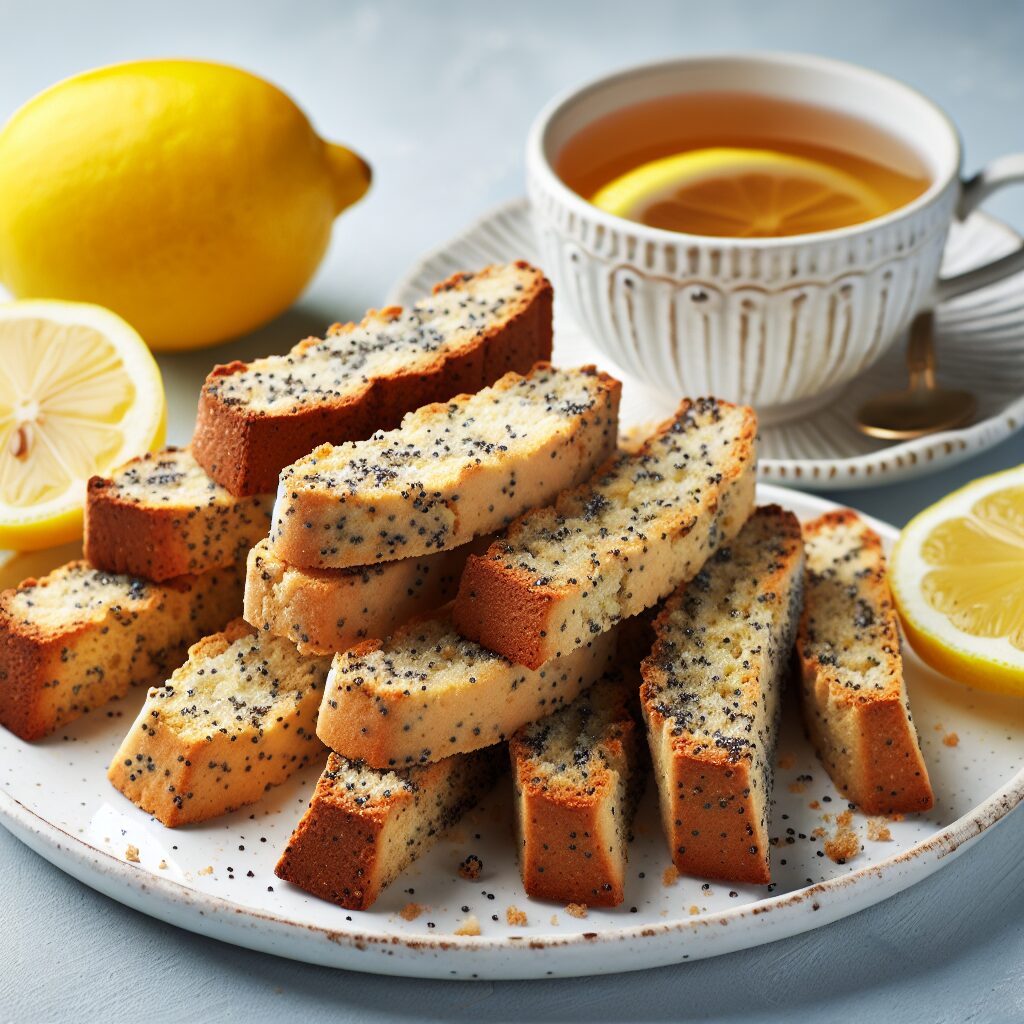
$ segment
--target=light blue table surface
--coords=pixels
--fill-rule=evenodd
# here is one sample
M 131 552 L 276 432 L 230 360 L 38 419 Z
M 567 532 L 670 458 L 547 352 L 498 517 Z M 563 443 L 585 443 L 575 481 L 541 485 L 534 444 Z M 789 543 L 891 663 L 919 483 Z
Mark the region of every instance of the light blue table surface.
M 875 0 L 796 2 L 510 2 L 363 3 L 178 0 L 173 3 L 0 0 L 0 119 L 52 81 L 92 66 L 145 56 L 197 56 L 243 64 L 284 86 L 308 112 L 322 134 L 359 149 L 376 168 L 372 195 L 339 222 L 329 255 L 299 307 L 259 333 L 213 354 L 277 351 L 332 320 L 352 318 L 379 302 L 408 264 L 493 205 L 523 192 L 522 143 L 533 114 L 551 94 L 616 66 L 689 52 L 755 48 L 817 52 L 873 66 L 919 86 L 948 110 L 962 129 L 967 169 L 1024 144 L 1024 4 L 1009 2 L 882 2 Z M 1024 818 L 1018 813 L 944 870 L 903 894 L 843 922 L 781 943 L 677 968 L 583 980 L 511 983 L 436 983 L 335 972 L 259 955 L 179 931 L 114 903 L 65 876 L 0 829 L 0 1022 L 307 1021 L 664 1021 L 677 1020 L 945 1022 L 1024 1021 Z M 881 489 L 844 491 L 836 498 L 897 524 L 971 478 L 1024 461 L 1021 435 L 979 457 L 925 479 Z M 1024 228 L 1024 188 L 1001 196 L 989 209 Z M 184 441 L 191 431 L 188 402 L 171 411 L 171 439 Z M 162 360 L 168 379 L 192 377 L 196 356 Z

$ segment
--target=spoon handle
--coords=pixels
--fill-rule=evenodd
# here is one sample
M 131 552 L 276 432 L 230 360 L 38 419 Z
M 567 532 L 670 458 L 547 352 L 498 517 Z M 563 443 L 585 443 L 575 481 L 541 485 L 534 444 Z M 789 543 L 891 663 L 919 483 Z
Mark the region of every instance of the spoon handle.
M 933 339 L 934 317 L 930 310 L 917 315 L 911 325 L 906 358 L 912 390 L 923 388 L 929 390 L 936 387 L 935 375 L 936 363 Z

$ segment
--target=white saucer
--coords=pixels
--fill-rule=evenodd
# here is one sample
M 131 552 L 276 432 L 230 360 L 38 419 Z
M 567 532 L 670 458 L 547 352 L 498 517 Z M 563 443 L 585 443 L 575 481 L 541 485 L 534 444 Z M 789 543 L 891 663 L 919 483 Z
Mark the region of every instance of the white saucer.
M 940 381 L 972 391 L 978 399 L 978 419 L 969 426 L 911 441 L 888 443 L 864 437 L 853 426 L 854 413 L 867 398 L 905 382 L 904 345 L 898 342 L 882 360 L 845 387 L 832 403 L 796 421 L 762 426 L 759 471 L 763 480 L 825 490 L 879 485 L 930 473 L 989 448 L 1024 426 L 1024 273 L 940 306 L 935 321 Z M 454 272 L 516 258 L 538 260 L 526 199 L 518 199 L 496 208 L 460 234 L 422 258 L 394 287 L 388 302 L 405 306 L 428 293 L 433 284 Z M 680 396 L 661 392 L 631 377 L 600 353 L 555 298 L 555 361 L 565 364 L 595 361 L 624 380 L 622 420 L 629 423 L 659 419 L 672 413 Z M 1022 240 L 1007 225 L 977 212 L 951 230 L 944 261 L 945 272 L 958 272 L 1016 248 Z

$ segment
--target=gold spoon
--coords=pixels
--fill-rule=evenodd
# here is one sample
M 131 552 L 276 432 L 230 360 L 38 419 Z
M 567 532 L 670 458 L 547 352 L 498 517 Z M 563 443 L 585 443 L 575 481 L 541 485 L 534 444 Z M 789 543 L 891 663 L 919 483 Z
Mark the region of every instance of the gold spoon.
M 907 353 L 909 382 L 906 390 L 885 393 L 865 403 L 857 413 L 856 426 L 863 434 L 889 440 L 906 440 L 962 425 L 973 417 L 976 407 L 975 397 L 967 391 L 941 388 L 935 380 L 936 361 L 933 340 L 933 313 L 926 312 L 918 315 L 911 325 Z

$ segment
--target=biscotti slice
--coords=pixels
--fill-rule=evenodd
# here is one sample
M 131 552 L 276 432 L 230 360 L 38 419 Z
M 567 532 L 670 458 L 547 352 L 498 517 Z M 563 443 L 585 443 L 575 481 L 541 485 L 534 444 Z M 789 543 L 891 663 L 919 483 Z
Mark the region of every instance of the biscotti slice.
M 318 654 L 340 652 L 366 639 L 386 636 L 415 616 L 432 611 L 454 598 L 466 559 L 471 552 L 486 550 L 488 538 L 456 548 L 419 557 L 341 569 L 310 569 L 293 566 L 276 556 L 265 537 L 248 553 L 244 609 L 245 620 L 265 632 L 289 638 L 302 653 Z
M 486 794 L 506 765 L 505 746 L 501 745 L 427 765 L 394 771 L 380 771 L 331 753 L 306 813 L 291 836 L 275 870 L 277 875 L 312 894 L 351 910 L 364 910 L 370 907 L 384 888 L 452 826 Z
M 649 607 L 696 574 L 707 558 L 740 530 L 754 506 L 757 422 L 753 410 L 712 399 L 684 400 L 674 419 L 668 420 L 637 452 L 615 454 L 586 484 L 559 496 L 552 506 L 528 512 L 481 557 L 469 557 L 454 608 L 453 621 L 462 634 L 518 663 L 532 668 L 569 651 L 618 622 Z
M 456 273 L 408 311 L 397 306 L 370 312 L 360 324 L 334 325 L 324 339 L 306 339 L 285 355 L 215 367 L 202 389 L 192 448 L 207 473 L 235 495 L 252 495 L 274 490 L 280 470 L 322 443 L 367 438 L 376 430 L 395 427 L 407 411 L 490 385 L 510 370 L 526 373 L 535 362 L 550 359 L 552 340 L 552 288 L 540 270 L 522 262 L 488 267 L 476 273 Z
M 776 741 L 781 692 L 791 658 L 802 593 L 804 554 L 799 524 L 792 514 L 770 505 L 757 510 L 737 537 L 713 556 L 699 574 L 670 597 L 655 623 L 656 642 L 649 658 L 642 663 L 641 705 L 647 727 L 663 822 L 674 865 L 681 873 L 738 882 L 769 883 L 769 832 L 773 754 Z
M 385 641 L 369 640 L 335 657 L 316 729 L 320 738 L 335 751 L 377 767 L 403 767 L 440 760 L 453 754 L 472 751 L 506 739 L 515 729 L 562 706 L 603 674 L 615 653 L 615 631 L 604 633 L 570 654 L 534 670 L 522 668 L 460 636 L 451 625 L 449 607 L 435 615 L 405 625 Z
M 105 478 L 96 476 L 89 481 L 85 514 L 84 556 L 97 568 L 140 576 L 159 581 L 242 562 L 250 548 L 269 531 L 273 497 L 270 493 L 237 499 L 208 476 L 188 449 L 170 448 L 136 457 Z
M 851 510 L 831 512 L 803 526 L 808 555 L 806 594 L 797 647 L 801 669 L 804 718 L 813 743 L 835 785 L 866 814 L 888 814 L 927 810 L 933 805 L 933 793 L 913 722 L 903 675 L 899 633 L 886 574 L 886 564 L 879 536 Z
M 18 588 L 0 592 L 0 724 L 24 739 L 35 739 L 124 693 L 135 684 L 149 684 L 164 678 L 181 662 L 189 645 L 235 618 L 244 586 L 241 568 L 218 569 L 161 583 L 99 571 L 82 560 L 64 565 L 41 579 L 27 579 Z
M 282 471 L 273 517 L 271 543 L 276 553 L 291 564 L 316 567 L 344 567 L 417 556 L 456 547 L 482 534 L 494 532 L 529 507 L 551 500 L 562 489 L 582 481 L 615 449 L 621 384 L 591 367 L 560 369 L 541 363 L 526 376 L 510 373 L 492 387 L 409 413 L 397 430 L 377 433 L 369 440 L 322 446 Z
M 236 619 L 221 632 L 204 638 L 189 649 L 187 661 L 162 685 L 152 688 L 134 724 L 110 764 L 108 778 L 127 798 L 169 828 L 206 820 L 258 801 L 269 788 L 282 782 L 313 759 L 322 757 L 323 748 L 315 734 L 315 723 L 331 659 L 304 657 L 286 639 L 258 635 L 244 620 Z
M 623 899 L 630 826 L 644 784 L 647 758 L 642 732 L 634 716 L 639 681 L 636 670 L 612 673 L 582 693 L 569 705 L 513 734 L 509 746 L 515 792 L 520 871 L 527 894 L 534 898 L 596 906 L 617 906 Z

